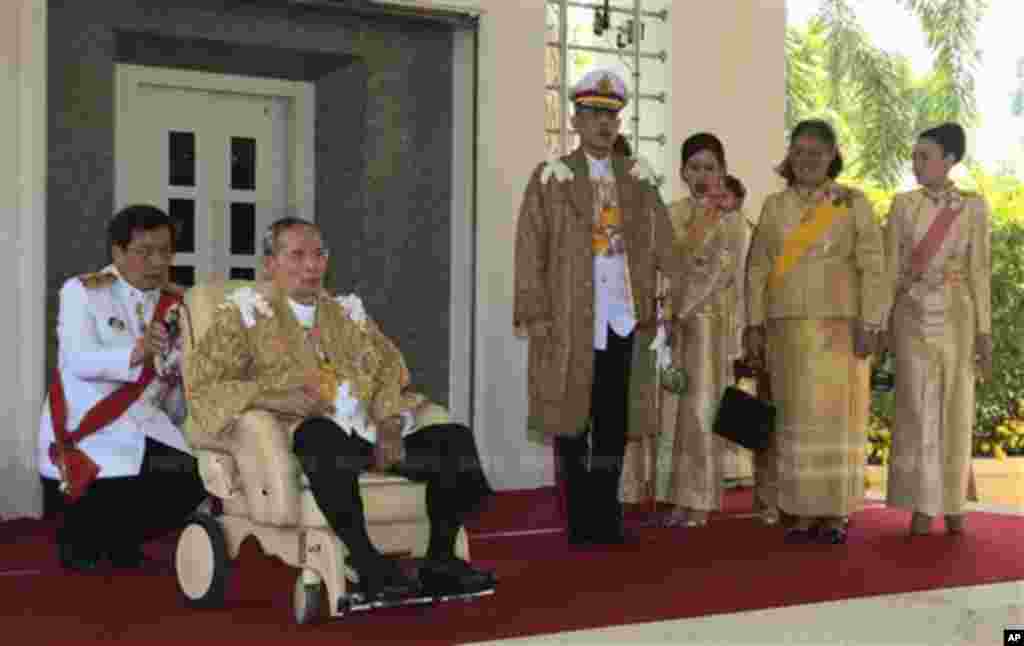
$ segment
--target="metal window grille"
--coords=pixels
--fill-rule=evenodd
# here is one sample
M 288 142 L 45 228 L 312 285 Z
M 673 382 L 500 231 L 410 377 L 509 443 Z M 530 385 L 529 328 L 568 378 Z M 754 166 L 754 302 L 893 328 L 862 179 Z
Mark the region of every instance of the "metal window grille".
M 546 127 L 545 136 L 549 156 L 555 156 L 567 153 L 576 146 L 576 135 L 570 125 L 570 60 L 580 53 L 613 56 L 620 60 L 632 78 L 627 78 L 632 98 L 627 108 L 629 128 L 623 134 L 629 141 L 635 153 L 640 155 L 642 143 L 653 144 L 664 147 L 667 142 L 665 134 L 647 125 L 652 110 L 665 110 L 668 104 L 665 91 L 648 91 L 641 74 L 642 61 L 656 61 L 662 71 L 668 56 L 666 49 L 648 50 L 643 47 L 647 24 L 652 21 L 668 23 L 668 9 L 645 10 L 643 1 L 623 2 L 580 2 L 568 0 L 548 0 L 546 75 Z M 586 29 L 592 29 L 594 34 L 606 42 L 611 41 L 608 46 L 580 43 L 574 36 Z M 658 172 L 658 183 L 664 181 L 664 174 Z

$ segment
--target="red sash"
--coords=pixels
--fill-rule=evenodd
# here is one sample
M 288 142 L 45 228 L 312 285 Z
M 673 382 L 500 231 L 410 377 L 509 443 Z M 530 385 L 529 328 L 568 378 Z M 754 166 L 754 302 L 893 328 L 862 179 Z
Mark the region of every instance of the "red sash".
M 95 404 L 84 416 L 77 429 L 72 432 L 67 431 L 67 406 L 59 369 L 55 369 L 49 389 L 49 403 L 55 442 L 51 443 L 48 452 L 51 462 L 60 470 L 64 493 L 70 502 L 77 501 L 99 474 L 100 468 L 86 453 L 76 446 L 80 441 L 100 430 L 119 417 L 137 400 L 156 376 L 151 361 L 144 366 L 137 382 L 126 383 Z M 181 300 L 179 296 L 164 290 L 154 312 L 154 320 L 161 320 L 170 307 Z
M 925 235 L 913 250 L 911 255 L 909 276 L 910 282 L 917 280 L 927 270 L 929 265 L 941 247 L 947 236 L 952 225 L 963 209 L 953 210 L 947 205 L 940 212 L 930 226 Z

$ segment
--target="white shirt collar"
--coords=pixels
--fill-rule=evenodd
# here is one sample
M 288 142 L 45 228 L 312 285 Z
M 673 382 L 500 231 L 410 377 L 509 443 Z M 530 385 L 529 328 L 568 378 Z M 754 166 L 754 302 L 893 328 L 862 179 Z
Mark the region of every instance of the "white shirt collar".
M 150 304 L 159 301 L 160 289 L 156 288 L 148 290 L 141 290 L 136 288 L 123 278 L 113 263 L 102 269 L 100 273 L 111 273 L 119 279 L 115 284 L 120 291 L 122 295 L 134 301 L 139 301 Z
M 589 174 L 591 178 L 603 178 L 611 176 L 611 155 L 608 155 L 602 159 L 600 159 L 593 157 L 587 153 L 585 153 L 589 167 Z
M 301 325 L 305 328 L 311 328 L 314 326 L 316 313 L 316 304 L 308 305 L 300 303 L 288 297 L 288 302 L 293 312 Z

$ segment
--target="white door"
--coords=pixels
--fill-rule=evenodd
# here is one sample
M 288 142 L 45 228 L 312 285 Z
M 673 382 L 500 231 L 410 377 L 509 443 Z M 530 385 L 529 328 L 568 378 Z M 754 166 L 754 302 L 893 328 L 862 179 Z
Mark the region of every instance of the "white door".
M 292 144 L 288 140 L 294 105 L 290 97 L 233 91 L 231 77 L 221 77 L 221 87 L 210 87 L 216 75 L 203 75 L 206 87 L 188 87 L 159 82 L 159 72 L 153 81 L 135 79 L 119 85 L 117 137 L 117 208 L 136 203 L 154 204 L 166 210 L 180 227 L 172 274 L 174 281 L 186 286 L 213 279 L 258 277 L 261 235 L 271 222 L 287 214 L 304 215 L 295 209 L 290 189 Z

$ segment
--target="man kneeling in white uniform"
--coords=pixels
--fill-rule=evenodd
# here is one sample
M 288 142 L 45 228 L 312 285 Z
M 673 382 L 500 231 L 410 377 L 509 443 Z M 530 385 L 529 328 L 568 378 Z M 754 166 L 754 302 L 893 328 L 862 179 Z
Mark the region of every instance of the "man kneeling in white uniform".
M 174 228 L 168 215 L 153 206 L 135 205 L 121 210 L 107 228 L 113 264 L 99 272 L 71 278 L 61 288 L 58 321 L 58 365 L 40 418 L 39 461 L 48 512 L 64 509 L 57 537 L 59 558 L 66 569 L 91 570 L 107 557 L 115 567 L 138 567 L 145 559 L 140 547 L 145 540 L 177 528 L 206 496 L 195 462 L 178 427 L 186 415 L 180 375 L 180 342 L 178 320 L 181 289 L 169 283 L 169 269 L 174 253 Z

